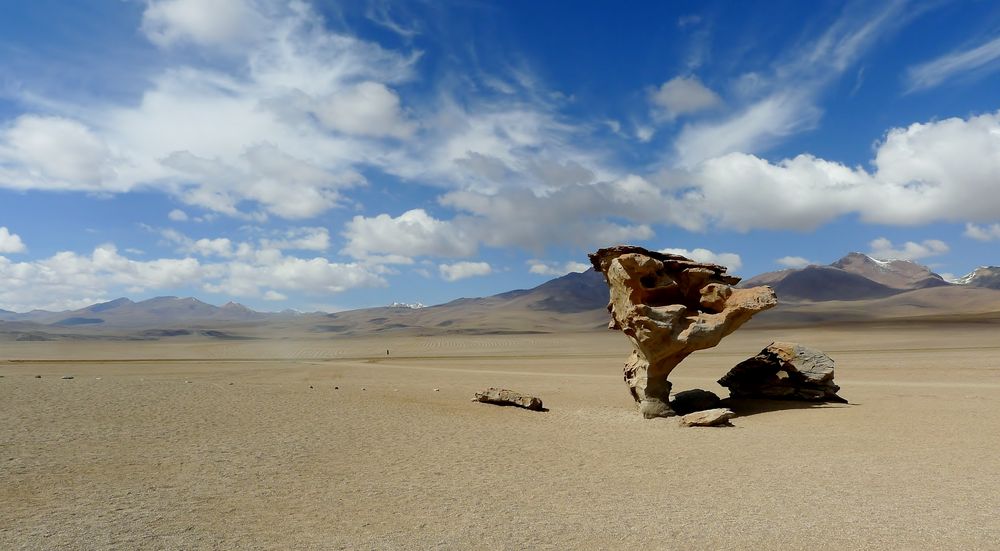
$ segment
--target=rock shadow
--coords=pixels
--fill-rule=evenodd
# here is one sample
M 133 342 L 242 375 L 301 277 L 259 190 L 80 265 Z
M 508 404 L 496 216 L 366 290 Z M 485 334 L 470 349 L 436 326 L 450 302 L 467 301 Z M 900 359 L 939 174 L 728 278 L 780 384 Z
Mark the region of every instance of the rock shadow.
M 731 409 L 738 417 L 742 417 L 763 414 L 778 411 L 808 409 L 841 408 L 858 404 L 831 402 L 815 402 L 796 400 L 790 400 L 755 398 L 726 398 L 721 401 L 720 406 Z

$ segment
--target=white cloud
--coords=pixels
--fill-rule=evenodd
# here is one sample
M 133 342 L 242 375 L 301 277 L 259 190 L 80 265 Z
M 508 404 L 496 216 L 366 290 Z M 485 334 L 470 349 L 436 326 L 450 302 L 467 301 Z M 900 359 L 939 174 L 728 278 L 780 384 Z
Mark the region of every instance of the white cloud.
M 803 257 L 797 256 L 786 256 L 780 258 L 775 261 L 778 264 L 787 268 L 796 268 L 794 269 L 802 268 L 814 264 L 813 262 Z
M 384 213 L 374 217 L 356 216 L 346 224 L 344 234 L 348 242 L 343 252 L 357 258 L 363 258 L 381 255 L 394 255 L 399 257 L 430 256 L 446 257 L 469 256 L 477 251 L 477 242 L 469 237 L 452 222 L 435 219 L 422 209 L 413 209 L 394 218 Z
M 890 240 L 880 237 L 870 242 L 871 251 L 868 256 L 881 259 L 891 259 L 914 260 L 943 254 L 949 252 L 949 246 L 942 241 L 933 239 L 920 242 L 907 241 L 900 246 L 894 245 Z
M 203 46 L 233 46 L 250 40 L 265 23 L 262 15 L 256 11 L 249 0 L 150 0 L 143 14 L 142 30 L 153 43 L 161 47 L 169 47 L 188 41 Z
M 282 301 L 287 300 L 287 296 L 281 293 L 271 290 L 267 290 L 263 296 L 264 300 L 273 301 Z
M 172 209 L 168 214 L 168 218 L 172 221 L 181 222 L 188 221 L 189 217 L 185 211 L 178 209 Z
M 968 223 L 965 230 L 964 235 L 971 238 L 981 241 L 990 241 L 1000 239 L 1000 223 L 996 223 L 981 226 L 976 224 Z
M 591 266 L 585 263 L 573 261 L 567 261 L 562 263 L 554 262 L 546 262 L 533 259 L 528 261 L 530 273 L 534 274 L 552 276 L 562 276 L 572 272 L 583 272 L 589 269 Z
M 316 116 L 329 128 L 350 134 L 365 136 L 388 136 L 403 138 L 410 136 L 415 130 L 415 125 L 407 121 L 401 110 L 399 96 L 383 84 L 369 81 L 360 83 L 330 96 L 319 102 L 315 110 Z
M 482 276 L 488 275 L 493 272 L 490 264 L 483 262 L 473 262 L 464 261 L 451 264 L 440 264 L 438 267 L 442 278 L 450 282 L 471 277 Z
M 704 86 L 696 76 L 685 77 L 678 76 L 661 85 L 650 93 L 650 99 L 660 116 L 668 120 L 672 120 L 680 116 L 696 113 L 716 107 L 721 104 L 721 99 L 715 92 Z
M 918 65 L 910 67 L 907 72 L 907 83 L 909 92 L 931 88 L 962 75 L 978 72 L 996 71 L 1000 66 L 1000 36 L 970 49 L 952 52 Z
M 665 254 L 673 254 L 680 255 L 699 262 L 716 264 L 724 266 L 733 271 L 740 269 L 742 266 L 742 261 L 740 255 L 733 253 L 716 253 L 710 250 L 702 248 L 696 248 L 691 250 L 680 248 L 668 248 L 658 251 Z
M 7 227 L 0 227 L 0 254 L 9 253 L 20 253 L 25 251 L 26 247 L 19 235 L 10 232 Z
M 690 230 L 713 226 L 746 231 L 752 229 L 813 229 L 843 215 L 855 213 L 865 222 L 895 225 L 914 225 L 935 222 L 967 222 L 990 221 L 1000 218 L 1000 195 L 995 193 L 996 174 L 1000 174 L 1000 111 L 964 119 L 954 118 L 891 129 L 877 146 L 872 171 L 805 155 L 772 163 L 752 155 L 733 153 L 707 160 L 690 171 L 679 171 L 668 176 L 682 192 L 665 198 L 666 203 L 675 205 L 666 218 Z
M 212 55 L 221 44 L 238 44 L 225 63 L 169 66 L 147 77 L 149 84 L 138 100 L 120 104 L 77 105 L 58 99 L 41 102 L 46 108 L 65 111 L 62 116 L 23 115 L 0 129 L 0 187 L 20 189 L 60 189 L 121 193 L 141 188 L 164 191 L 186 203 L 231 216 L 261 218 L 265 213 L 291 219 L 314 217 L 343 201 L 342 191 L 366 183 L 360 169 L 389 163 L 381 136 L 406 137 L 418 127 L 408 119 L 405 106 L 391 86 L 412 78 L 417 55 L 388 51 L 374 44 L 328 30 L 317 12 L 303 2 L 166 0 L 148 2 L 143 28 L 158 45 L 190 44 Z
M 79 122 L 60 117 L 29 115 L 22 115 L 0 133 L 0 186 L 17 189 L 80 190 L 96 190 L 105 188 L 103 182 L 114 175 L 110 166 L 110 152 L 105 143 L 90 129 Z M 20 170 L 8 168 L 19 166 Z
M 220 262 L 201 261 L 192 257 L 155 259 L 146 261 L 136 260 L 123 256 L 113 244 L 105 244 L 95 248 L 90 255 L 62 251 L 48 258 L 24 262 L 14 262 L 0 255 L 0 280 L 5 282 L 0 291 L 0 308 L 23 312 L 37 308 L 59 310 L 82 307 L 120 294 L 153 291 L 166 292 L 194 287 L 232 297 L 262 297 L 268 300 L 284 300 L 286 290 L 316 295 L 342 292 L 353 288 L 385 285 L 380 269 L 356 263 L 337 263 L 321 257 L 305 258 L 286 256 L 276 250 L 245 250 Z M 224 238 L 195 240 L 208 249 L 229 240 Z

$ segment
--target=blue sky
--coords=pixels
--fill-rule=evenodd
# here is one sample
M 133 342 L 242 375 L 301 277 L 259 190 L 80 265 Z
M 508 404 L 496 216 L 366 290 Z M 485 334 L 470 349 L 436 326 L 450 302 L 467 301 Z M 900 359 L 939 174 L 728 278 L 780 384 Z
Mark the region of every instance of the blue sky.
M 850 251 L 917 260 L 945 274 L 961 275 L 982 264 L 1000 264 L 1000 10 L 994 2 L 645 2 L 623 7 L 603 2 L 354 2 L 267 0 L 4 1 L 0 23 L 0 281 L 0 309 L 70 308 L 122 296 L 190 295 L 218 304 L 232 299 L 262 310 L 330 310 L 408 302 L 432 303 L 532 286 L 585 265 L 587 251 L 625 241 L 727 264 L 740 276 L 834 260 Z

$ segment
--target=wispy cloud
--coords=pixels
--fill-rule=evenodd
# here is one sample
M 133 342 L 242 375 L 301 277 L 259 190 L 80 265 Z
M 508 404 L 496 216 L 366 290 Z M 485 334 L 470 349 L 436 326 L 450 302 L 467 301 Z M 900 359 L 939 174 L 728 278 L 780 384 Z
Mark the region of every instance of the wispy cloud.
M 707 159 L 733 152 L 756 153 L 767 149 L 786 137 L 815 127 L 822 114 L 818 100 L 823 91 L 838 78 L 879 41 L 907 23 L 913 16 L 905 10 L 906 2 L 898 1 L 881 5 L 874 10 L 861 3 L 856 3 L 844 10 L 840 18 L 819 35 L 789 50 L 793 53 L 777 61 L 768 75 L 755 74 L 755 94 L 724 118 L 687 124 L 675 142 L 675 164 L 689 168 Z
M 956 77 L 976 73 L 985 73 L 1000 70 L 1000 36 L 970 49 L 952 52 L 918 65 L 910 67 L 907 71 L 907 93 L 932 88 Z

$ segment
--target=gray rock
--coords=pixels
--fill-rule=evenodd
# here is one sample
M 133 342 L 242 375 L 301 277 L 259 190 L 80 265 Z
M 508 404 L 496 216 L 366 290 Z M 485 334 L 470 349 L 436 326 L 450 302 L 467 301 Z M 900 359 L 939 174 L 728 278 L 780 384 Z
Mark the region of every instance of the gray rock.
M 670 407 L 679 415 L 685 415 L 689 413 L 718 408 L 721 401 L 720 397 L 712 392 L 700 389 L 692 389 L 676 393 L 670 401 Z
M 773 342 L 758 354 L 738 364 L 717 382 L 728 389 L 732 398 L 763 398 L 848 403 L 837 394 L 839 387 L 834 382 L 834 361 L 823 352 L 794 343 Z
M 515 391 L 491 387 L 476 393 L 472 401 L 487 403 L 498 405 L 510 405 L 536 411 L 541 411 L 544 409 L 542 400 L 534 396 L 519 393 Z
M 66 376 L 62 376 L 61 379 L 68 380 L 74 379 L 74 376 L 68 375 L 64 375 Z
M 680 421 L 683 426 L 709 426 L 730 425 L 729 420 L 735 416 L 734 412 L 725 408 L 717 408 L 706 410 L 688 414 L 681 417 Z

